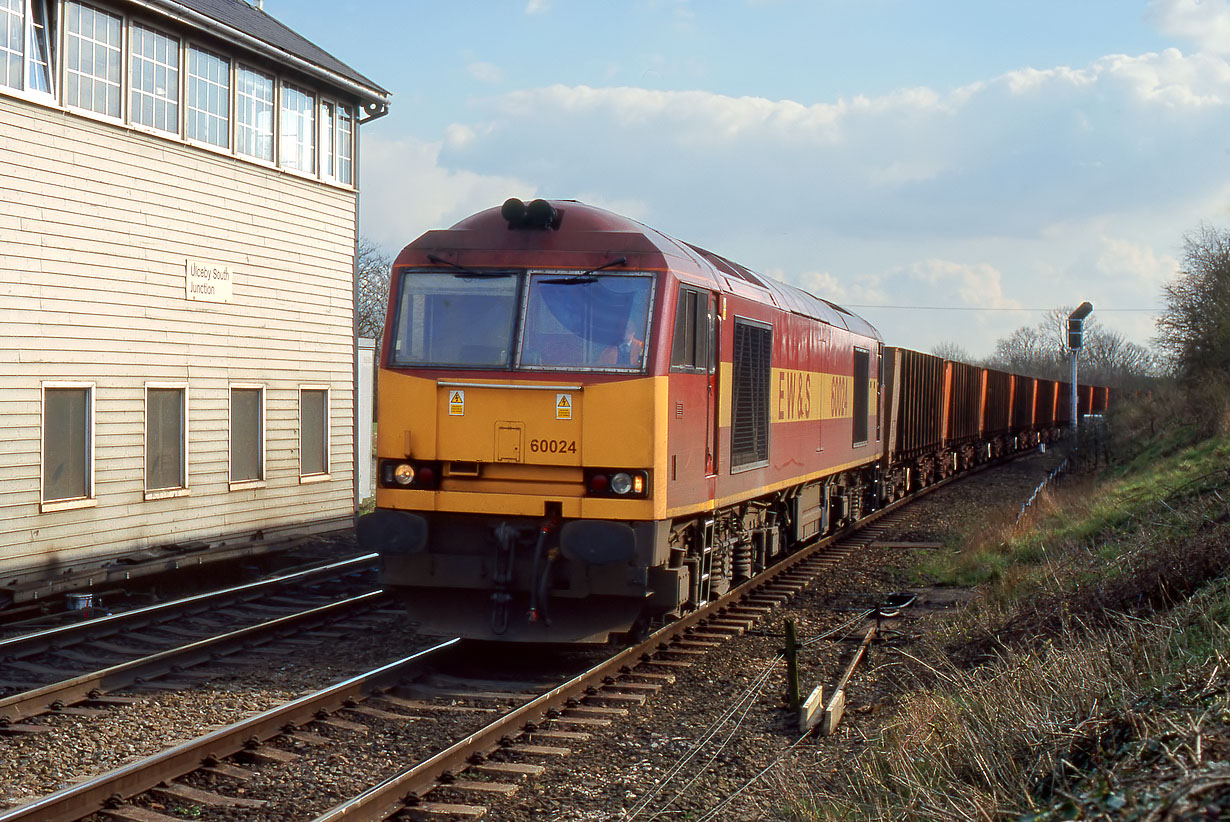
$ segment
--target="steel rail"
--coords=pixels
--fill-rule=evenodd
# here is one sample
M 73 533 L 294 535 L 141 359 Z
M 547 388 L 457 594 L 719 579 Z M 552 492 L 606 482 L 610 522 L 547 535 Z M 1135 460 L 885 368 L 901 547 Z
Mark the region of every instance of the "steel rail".
M 244 598 L 251 594 L 315 578 L 347 573 L 372 564 L 379 558 L 377 553 L 363 555 L 281 576 L 167 602 L 147 606 L 124 612 L 0 640 L 0 659 L 21 657 L 41 653 L 81 641 L 87 636 L 107 636 L 124 629 L 168 619 L 194 609 L 204 610 L 228 598 Z
M 373 693 L 393 687 L 427 658 L 452 646 L 460 640 L 454 638 L 422 651 L 215 731 L 23 805 L 0 813 L 0 822 L 71 822 L 102 810 L 117 797 L 129 797 L 143 792 L 164 781 L 176 778 L 258 743 L 316 719 L 321 712 L 334 712 Z
M 437 785 L 444 774 L 463 770 L 475 756 L 486 756 L 526 725 L 540 722 L 572 700 L 583 696 L 589 687 L 609 676 L 629 670 L 639 662 L 648 660 L 653 652 L 666 649 L 670 641 L 703 624 L 806 560 L 815 558 L 841 540 L 850 536 L 871 521 L 867 519 L 823 539 L 781 561 L 757 577 L 742 584 L 703 608 L 688 614 L 664 627 L 639 644 L 628 648 L 604 662 L 503 716 L 490 725 L 420 763 L 317 817 L 312 822 L 372 821 L 385 819 Z
M 441 783 L 441 777 L 462 771 L 474 761 L 486 757 L 527 725 L 537 723 L 585 693 L 587 688 L 614 674 L 629 670 L 638 662 L 648 660 L 654 651 L 666 649 L 670 641 L 715 618 L 742 600 L 808 560 L 816 559 L 883 517 L 952 482 L 999 463 L 989 462 L 934 483 L 886 506 L 786 557 L 706 606 L 690 613 L 664 627 L 639 644 L 625 650 L 603 663 L 504 715 L 488 726 L 408 769 L 391 777 L 316 817 L 312 822 L 379 822 L 412 805 L 422 796 Z M 836 557 L 843 556 L 855 546 L 834 552 Z
M 134 683 L 209 661 L 224 653 L 226 648 L 239 649 L 247 643 L 272 641 L 274 633 L 309 622 L 326 619 L 384 597 L 383 588 L 359 596 L 267 621 L 126 662 L 93 672 L 0 699 L 0 724 L 6 724 L 49 712 Z

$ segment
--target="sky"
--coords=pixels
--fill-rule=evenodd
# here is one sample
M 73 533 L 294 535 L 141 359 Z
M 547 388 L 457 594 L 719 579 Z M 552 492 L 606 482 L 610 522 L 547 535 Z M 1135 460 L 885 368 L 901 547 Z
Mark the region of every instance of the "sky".
M 360 232 L 392 256 L 419 235 L 511 198 L 575 199 L 609 209 L 855 310 L 876 325 L 888 343 L 924 350 L 954 342 L 976 357 L 990 354 L 997 340 L 1055 308 L 1090 301 L 1102 326 L 1149 345 L 1163 285 L 1181 268 L 1184 238 L 1204 225 L 1230 230 L 1230 0 L 581 0 L 265 0 L 263 9 L 391 92 L 390 114 L 361 128 Z

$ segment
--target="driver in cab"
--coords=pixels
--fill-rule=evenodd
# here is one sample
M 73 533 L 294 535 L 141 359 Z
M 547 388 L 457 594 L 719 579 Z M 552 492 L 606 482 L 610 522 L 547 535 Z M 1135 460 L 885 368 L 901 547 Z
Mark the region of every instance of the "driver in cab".
M 624 331 L 623 340 L 616 345 L 610 346 L 600 354 L 597 364 L 601 366 L 630 367 L 639 367 L 642 362 L 645 344 L 636 335 L 634 323 L 629 322 Z

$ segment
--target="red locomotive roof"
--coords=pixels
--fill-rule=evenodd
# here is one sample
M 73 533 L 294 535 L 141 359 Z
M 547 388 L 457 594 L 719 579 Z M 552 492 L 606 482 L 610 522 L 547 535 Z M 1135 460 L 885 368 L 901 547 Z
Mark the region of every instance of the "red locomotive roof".
M 864 319 L 802 289 L 765 277 L 721 256 L 683 242 L 636 221 L 608 211 L 571 200 L 550 200 L 558 215 L 553 228 L 511 228 L 499 206 L 468 216 L 447 230 L 429 231 L 405 248 L 395 261 L 395 266 L 427 265 L 426 254 L 438 255 L 458 265 L 485 266 L 583 268 L 593 267 L 620 256 L 628 257 L 628 267 L 651 269 L 665 268 L 717 290 L 767 302 L 785 310 L 877 339 L 882 339 L 874 327 Z M 485 252 L 483 262 L 468 259 L 473 253 Z

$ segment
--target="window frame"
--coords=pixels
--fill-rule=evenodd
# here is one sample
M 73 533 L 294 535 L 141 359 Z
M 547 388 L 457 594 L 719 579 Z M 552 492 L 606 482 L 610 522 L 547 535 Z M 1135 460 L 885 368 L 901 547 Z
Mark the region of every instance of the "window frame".
M 95 477 L 96 401 L 96 383 L 89 381 L 64 381 L 52 380 L 42 382 L 40 386 L 39 496 L 40 502 L 40 512 L 45 513 L 97 506 Z M 86 390 L 86 403 L 85 446 L 85 496 L 48 499 L 46 486 L 47 394 L 49 389 Z
M 331 386 L 324 384 L 302 384 L 298 386 L 299 474 L 300 484 L 306 484 L 331 480 L 331 424 L 332 420 L 331 407 Z M 323 471 L 305 474 L 303 461 L 304 421 L 304 405 L 303 400 L 305 392 L 318 392 L 323 394 L 323 410 L 321 440 Z
M 66 110 L 112 123 L 128 123 L 126 94 L 129 88 L 127 59 L 130 49 L 128 38 L 127 19 L 124 15 L 81 0 L 65 0 L 62 4 L 65 19 L 60 21 L 59 32 L 62 53 L 57 55 L 61 81 L 57 98 Z M 70 69 L 67 55 L 70 33 L 68 29 L 69 5 L 75 5 L 119 20 L 120 42 L 119 48 L 118 113 L 114 115 L 67 101 L 69 72 L 96 81 L 100 79 L 93 75 Z M 108 83 L 109 79 L 103 79 L 103 83 Z
M 277 132 L 279 112 L 277 92 L 279 79 L 276 74 L 264 71 L 252 65 L 236 61 L 233 70 L 233 131 L 233 155 L 269 168 L 276 168 L 278 145 Z M 240 76 L 243 71 L 268 81 L 270 94 L 268 102 L 270 118 L 270 129 L 267 135 L 260 134 L 255 124 L 249 129 L 258 137 L 267 136 L 269 141 L 269 156 L 265 157 L 244 151 L 241 147 L 241 128 L 250 128 L 240 124 L 241 101 Z M 255 101 L 257 99 L 249 95 L 242 95 L 242 99 Z
M 275 151 L 275 163 L 280 170 L 315 179 L 320 179 L 319 134 L 319 126 L 318 122 L 321 94 L 311 88 L 297 84 L 285 77 L 280 77 L 277 93 L 277 133 Z M 310 104 L 295 116 L 302 121 L 303 111 L 311 118 L 304 131 L 310 141 L 311 168 L 305 169 L 292 165 L 288 165 L 284 154 L 288 149 L 288 143 L 294 142 L 297 154 L 301 152 L 301 144 L 297 130 L 294 141 L 287 140 L 286 123 L 286 92 L 289 89 L 310 99 Z
M 186 496 L 190 494 L 189 469 L 190 462 L 189 447 L 189 392 L 187 382 L 163 382 L 151 381 L 144 384 L 143 468 L 143 483 L 144 497 L 146 501 Z M 180 485 L 162 488 L 151 488 L 149 482 L 149 450 L 150 390 L 177 390 L 181 391 L 180 416 Z
M 335 164 L 335 175 L 328 180 L 338 185 L 358 189 L 355 181 L 356 159 L 356 143 L 359 120 L 354 108 L 350 104 L 336 100 L 336 119 L 334 131 Z M 347 170 L 344 175 L 339 172 L 343 162 Z M 342 128 L 342 121 L 346 121 L 346 129 Z
M 517 313 L 514 319 L 514 347 L 512 352 L 510 369 L 517 371 L 542 372 L 577 372 L 627 375 L 648 373 L 655 363 L 650 359 L 658 286 L 658 277 L 654 272 L 643 269 L 597 272 L 593 277 L 643 279 L 648 282 L 644 325 L 636 330 L 641 347 L 638 362 L 626 365 L 591 363 L 576 365 L 544 365 L 525 362 L 527 337 L 530 333 L 530 311 L 535 293 L 533 286 L 535 277 L 566 278 L 585 274 L 584 270 L 528 268 L 522 271 Z
M 680 283 L 676 293 L 676 304 L 671 341 L 671 371 L 678 373 L 701 374 L 712 374 L 714 370 L 713 341 L 714 319 L 710 311 L 713 292 L 703 287 Z M 677 343 L 681 318 L 691 336 L 683 338 L 682 345 Z M 703 345 L 705 362 L 697 364 L 697 351 Z M 687 362 L 676 362 L 677 353 L 687 354 Z M 687 304 L 690 298 L 694 298 L 694 303 L 689 313 Z M 692 351 L 677 352 L 677 348 L 688 348 Z M 700 319 L 703 315 L 704 319 L 703 328 Z
M 264 383 L 236 382 L 228 384 L 227 399 L 228 415 L 227 441 L 228 445 L 228 490 L 232 491 L 267 487 L 267 387 Z M 235 451 L 234 428 L 234 394 L 235 390 L 255 390 L 259 392 L 258 413 L 258 478 L 234 479 L 234 455 Z
M 0 87 L 5 93 L 42 102 L 58 102 L 58 65 L 60 20 L 53 17 L 60 7 L 55 0 L 18 0 L 20 11 L 14 12 L 4 9 L 5 17 L 10 13 L 21 13 L 21 42 L 18 50 L 6 49 L 0 51 L 0 63 L 7 63 L 10 55 L 16 55 L 19 60 L 18 84 L 0 83 Z M 37 64 L 46 65 L 49 90 L 45 91 L 34 86 L 32 67 L 35 63 L 33 45 L 39 40 L 46 61 Z M 41 8 L 43 15 L 41 38 L 37 30 L 35 8 Z M 48 22 L 55 19 L 54 26 Z
M 235 117 L 234 113 L 235 82 L 234 77 L 236 61 L 230 54 L 220 52 L 197 41 L 188 40 L 184 43 L 183 56 L 182 81 L 183 85 L 182 138 L 186 144 L 237 157 L 235 150 Z M 189 132 L 194 115 L 191 100 L 193 77 L 200 77 L 206 84 L 213 81 L 200 75 L 194 75 L 191 70 L 191 55 L 194 50 L 211 57 L 221 59 L 226 62 L 227 91 L 226 96 L 227 114 L 225 120 L 226 143 L 221 145 L 193 136 Z M 208 116 L 217 116 L 205 109 L 197 108 Z
M 187 62 L 185 57 L 187 46 L 184 38 L 140 18 L 130 17 L 125 26 L 127 36 L 124 65 L 125 69 L 124 97 L 127 106 L 125 120 L 128 125 L 145 133 L 162 136 L 174 136 L 182 139 L 185 132 L 185 75 Z M 133 62 L 136 57 L 134 32 L 137 27 L 176 43 L 177 53 L 175 65 L 176 77 L 174 103 L 175 107 L 174 128 L 166 129 L 140 122 L 135 119 L 132 98 L 135 92 L 151 97 L 156 104 L 159 99 L 155 94 L 135 88 Z M 152 62 L 159 66 L 155 58 Z

